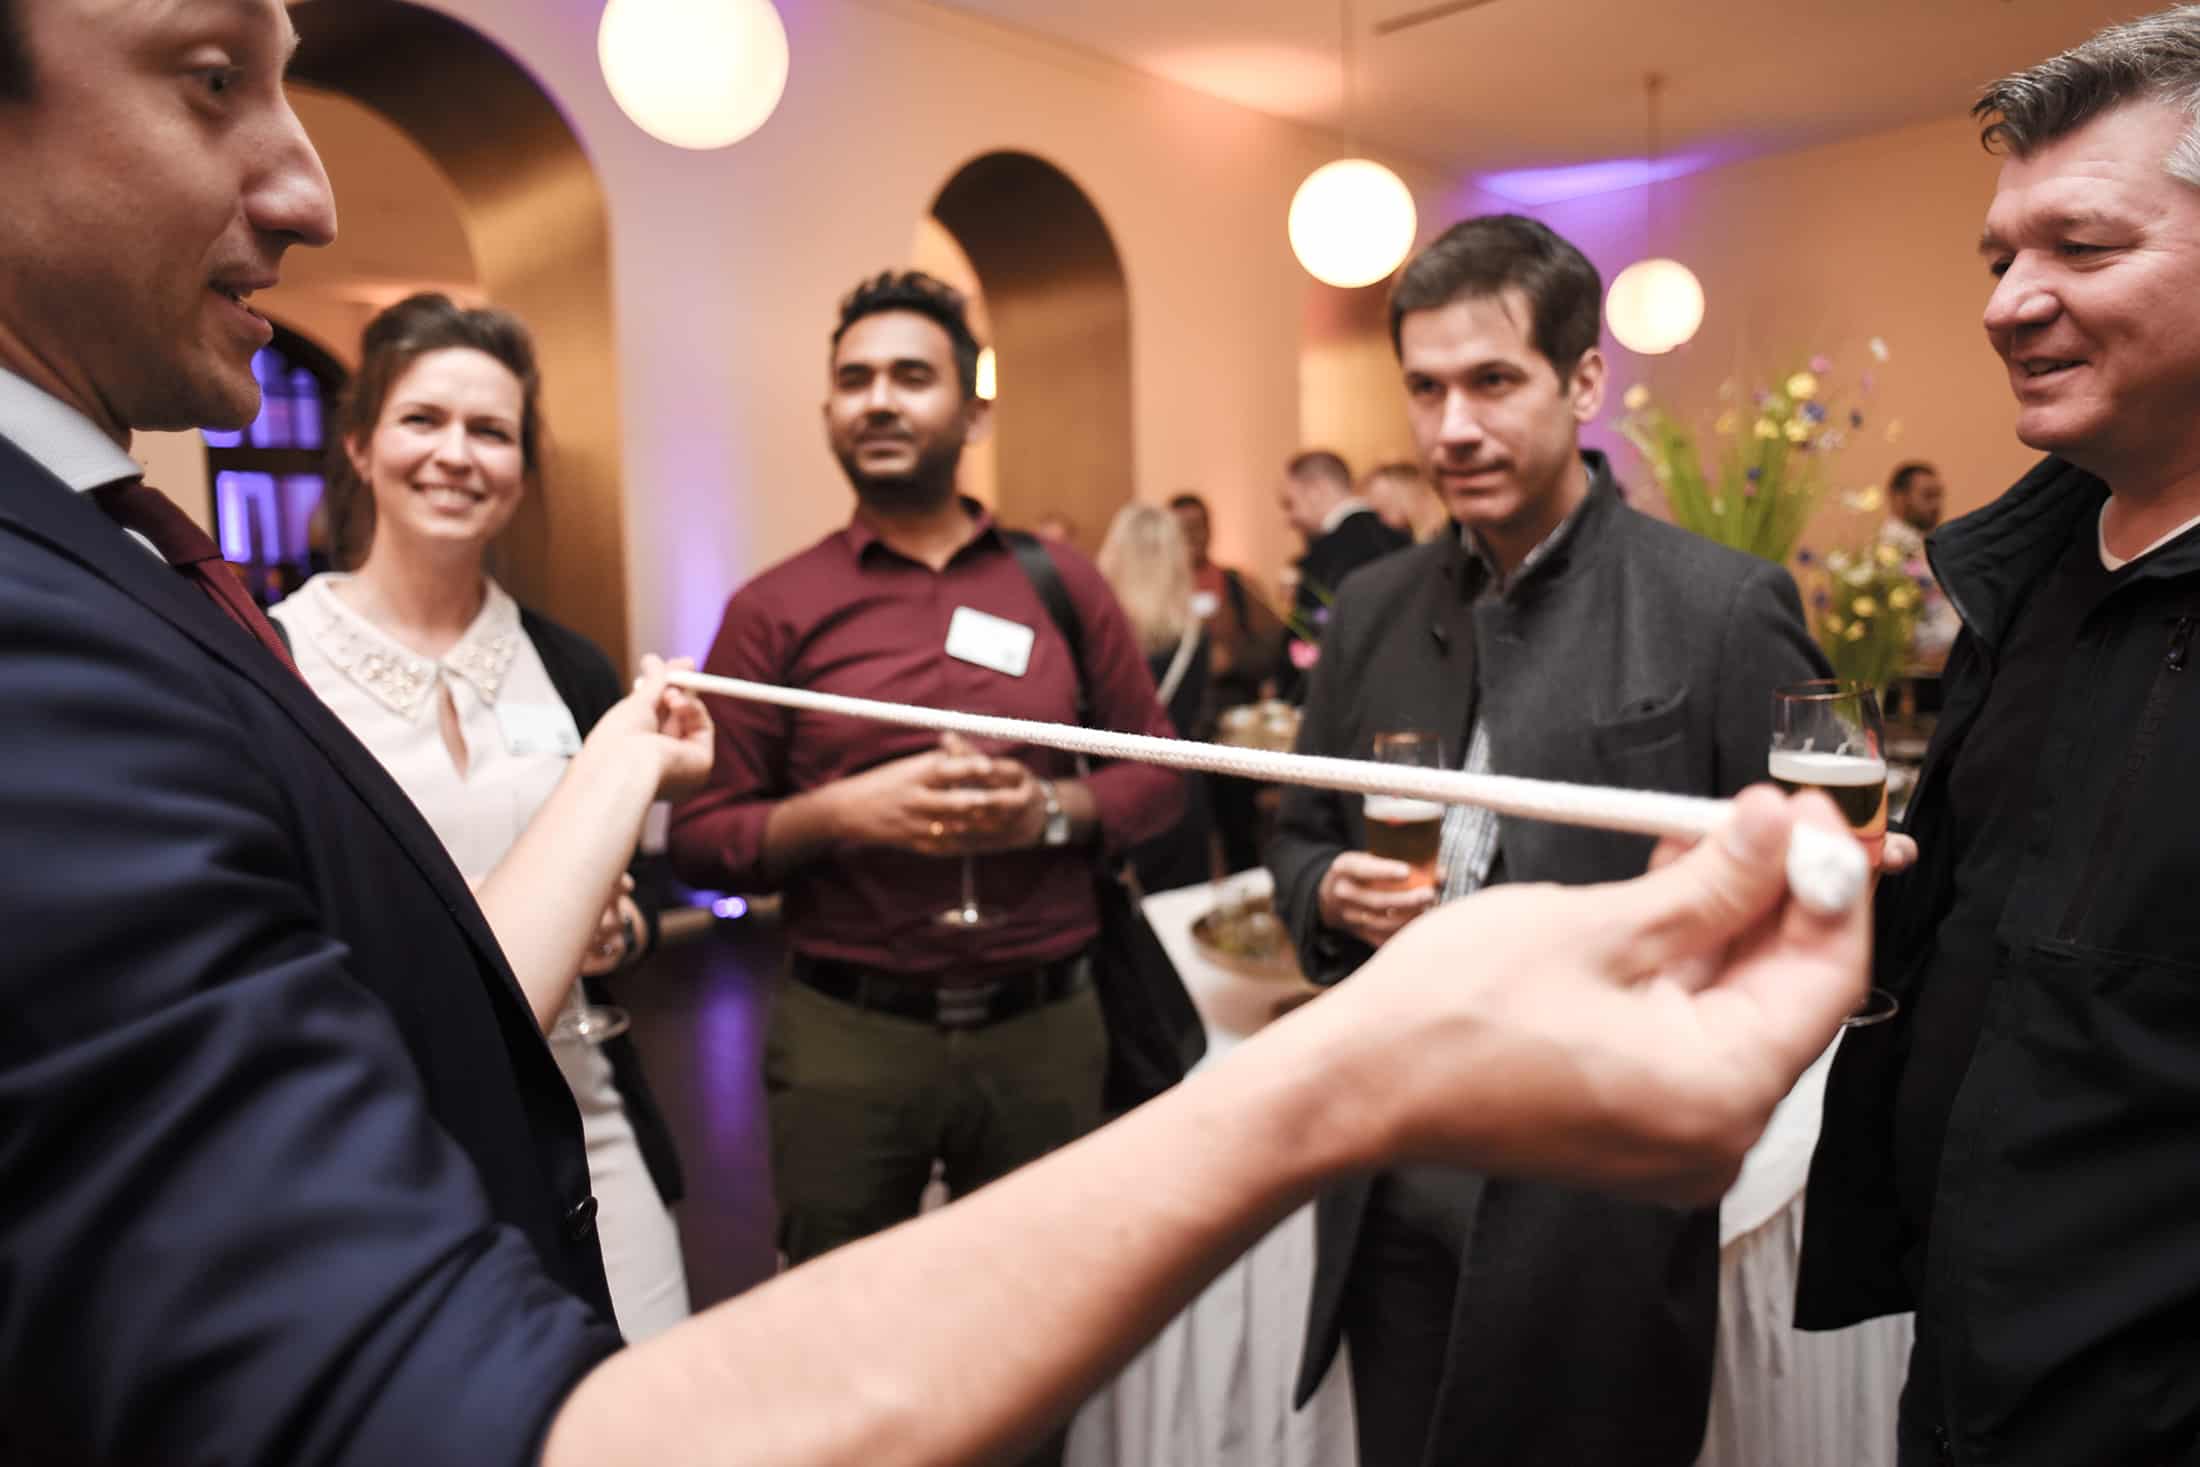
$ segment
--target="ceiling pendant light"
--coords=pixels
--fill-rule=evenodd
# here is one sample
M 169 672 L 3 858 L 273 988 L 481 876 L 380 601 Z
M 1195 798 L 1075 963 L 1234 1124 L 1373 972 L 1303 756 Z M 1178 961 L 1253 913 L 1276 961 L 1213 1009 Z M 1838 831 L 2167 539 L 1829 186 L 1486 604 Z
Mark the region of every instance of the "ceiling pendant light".
M 1391 169 L 1363 157 L 1350 157 L 1321 166 L 1301 182 L 1288 212 L 1288 237 L 1298 261 L 1315 278 L 1335 287 L 1356 288 L 1373 284 L 1390 276 L 1410 252 L 1417 228 L 1417 214 L 1411 191 Z M 1342 42 L 1340 53 L 1345 122 L 1349 134 L 1355 119 L 1351 0 L 1342 0 Z
M 1689 341 L 1701 326 L 1706 304 L 1702 286 L 1692 271 L 1674 259 L 1653 256 L 1629 265 L 1613 279 L 1605 300 L 1605 318 L 1614 337 L 1627 349 L 1641 355 L 1662 355 Z M 1645 253 L 1655 242 L 1654 200 L 1659 141 L 1657 101 L 1663 78 L 1654 73 L 1645 78 L 1648 107 L 1648 151 L 1645 174 Z
M 790 61 L 784 23 L 769 0 L 608 0 L 598 28 L 599 65 L 616 103 L 639 128 L 660 141 L 684 149 L 705 150 L 726 147 L 752 134 L 772 115 L 783 93 Z

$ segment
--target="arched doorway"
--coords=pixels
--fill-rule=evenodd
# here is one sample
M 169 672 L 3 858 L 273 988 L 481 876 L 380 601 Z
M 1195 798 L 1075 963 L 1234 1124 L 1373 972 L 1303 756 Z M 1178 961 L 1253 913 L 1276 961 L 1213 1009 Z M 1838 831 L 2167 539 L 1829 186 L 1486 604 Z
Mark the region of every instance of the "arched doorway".
M 623 666 L 628 654 L 622 465 L 606 207 L 594 169 L 557 107 L 523 67 L 483 35 L 449 15 L 401 0 L 300 0 L 293 6 L 304 41 L 291 69 L 294 80 L 346 96 L 392 122 L 432 158 L 454 188 L 481 296 L 524 317 L 536 338 L 544 379 L 544 411 L 551 443 L 545 494 L 531 497 L 505 537 L 499 572 L 517 598 L 584 632 Z
M 989 152 L 963 166 L 937 196 L 931 214 L 954 238 L 979 278 L 991 327 L 1000 384 L 995 410 L 997 508 L 1005 523 L 1030 526 L 1049 513 L 1067 515 L 1078 528 L 1077 542 L 1090 553 L 1117 509 L 1134 496 L 1129 301 L 1123 268 L 1106 223 L 1083 190 L 1055 165 L 1026 152 Z

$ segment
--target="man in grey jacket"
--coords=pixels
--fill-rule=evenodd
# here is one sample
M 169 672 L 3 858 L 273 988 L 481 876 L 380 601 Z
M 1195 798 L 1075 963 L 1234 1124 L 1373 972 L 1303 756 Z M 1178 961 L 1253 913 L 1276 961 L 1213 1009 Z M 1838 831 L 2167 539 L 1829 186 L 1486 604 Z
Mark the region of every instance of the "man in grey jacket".
M 1391 297 L 1390 320 L 1419 449 L 1459 531 L 1367 567 L 1344 584 L 1322 644 L 1298 742 L 1302 752 L 1365 757 L 1378 733 L 1419 729 L 1442 737 L 1453 765 L 1548 779 L 1724 796 L 1765 777 L 1772 689 L 1826 673 L 1787 572 L 1630 510 L 1601 454 L 1580 450 L 1577 431 L 1600 411 L 1607 373 L 1599 348 L 1601 280 L 1577 248 L 1533 220 L 1500 215 L 1458 223 L 1407 266 Z M 1302 1400 L 1350 1338 L 1362 1467 L 1419 1467 L 1422 1463 L 1687 1464 L 1698 1452 L 1709 1394 L 1717 1292 L 1716 1211 L 1676 1212 L 1441 1168 L 1408 1167 L 1347 1184 L 1323 1199 Z M 1410 867 L 1369 855 L 1359 797 L 1301 788 L 1288 791 L 1268 860 L 1306 971 L 1320 983 L 1345 978 L 1422 909 L 1500 881 L 1601 882 L 1642 871 L 1648 839 L 1502 818 L 1459 806 L 1444 815 L 1436 886 L 1410 887 Z

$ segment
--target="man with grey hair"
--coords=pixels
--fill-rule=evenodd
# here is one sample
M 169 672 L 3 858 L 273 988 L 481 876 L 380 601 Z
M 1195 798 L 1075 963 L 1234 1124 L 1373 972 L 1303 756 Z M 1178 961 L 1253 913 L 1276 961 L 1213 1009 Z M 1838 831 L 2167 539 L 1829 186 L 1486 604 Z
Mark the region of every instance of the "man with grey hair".
M 2010 375 L 2022 441 L 2050 455 L 1993 505 L 1951 523 L 1927 541 L 1933 569 L 1966 624 L 1946 664 L 1944 713 L 1906 819 L 1919 864 L 1881 889 L 1876 979 L 1901 1002 L 1895 1022 L 1849 1034 L 1834 1068 L 1809 1194 L 1797 1323 L 1815 1329 L 1915 1308 L 1918 1328 L 1899 1428 L 1901 1463 L 2069 1464 L 2192 1461 L 2200 1446 L 2200 923 L 2200 835 L 2184 756 L 2200 739 L 2200 534 L 2200 6 L 2187 5 L 2105 30 L 2081 46 L 1992 85 L 1974 108 L 2003 163 L 1980 245 L 1994 284 L 1983 322 Z

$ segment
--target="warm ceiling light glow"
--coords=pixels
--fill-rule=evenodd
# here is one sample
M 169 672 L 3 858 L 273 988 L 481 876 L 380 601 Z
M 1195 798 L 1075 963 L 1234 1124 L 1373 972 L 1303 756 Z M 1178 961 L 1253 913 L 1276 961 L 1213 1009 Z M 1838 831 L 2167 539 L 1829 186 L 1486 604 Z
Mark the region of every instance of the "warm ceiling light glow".
M 1388 277 L 1410 251 L 1418 224 L 1412 193 L 1393 171 L 1366 159 L 1345 159 L 1322 166 L 1301 183 L 1289 211 L 1288 233 L 1294 252 L 1306 271 L 1325 283 L 1346 288 L 1364 287 Z
M 1705 311 L 1705 294 L 1697 278 L 1685 265 L 1668 258 L 1652 258 L 1627 266 L 1613 281 L 1606 297 L 1606 318 L 1614 337 L 1629 350 L 1642 355 L 1661 355 L 1689 341 L 1700 327 Z
M 663 143 L 700 150 L 726 147 L 752 134 L 770 117 L 784 90 L 789 67 L 786 30 L 770 0 L 608 0 L 599 26 L 598 49 L 601 69 L 615 101 L 637 126 Z
M 981 349 L 976 366 L 975 393 L 978 398 L 989 401 L 995 400 L 997 393 L 997 362 L 994 348 L 989 346 Z

